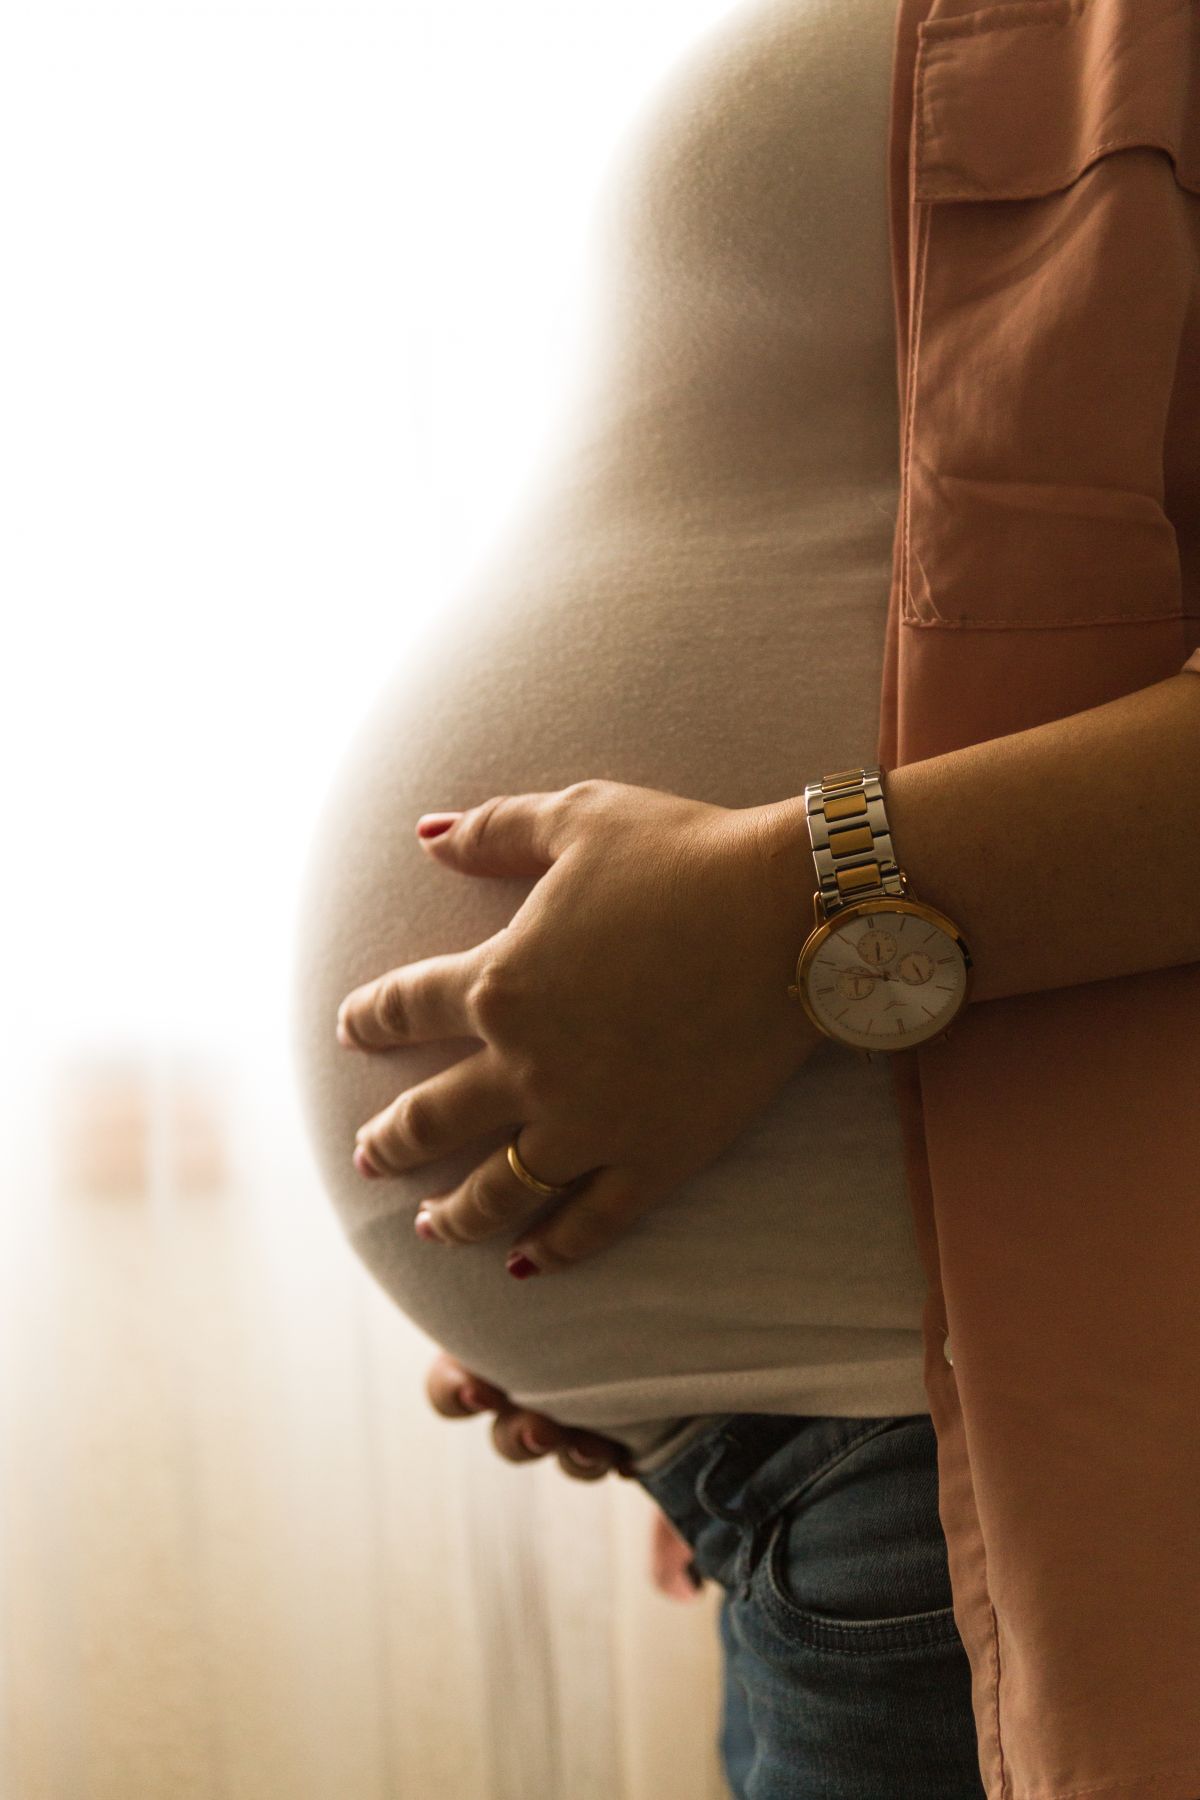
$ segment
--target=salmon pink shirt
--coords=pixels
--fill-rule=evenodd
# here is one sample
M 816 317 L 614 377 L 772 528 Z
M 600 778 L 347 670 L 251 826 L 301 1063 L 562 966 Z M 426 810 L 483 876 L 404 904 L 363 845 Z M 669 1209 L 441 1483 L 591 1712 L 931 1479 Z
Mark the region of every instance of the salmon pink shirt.
M 895 33 L 889 177 L 902 459 L 877 758 L 886 769 L 1079 712 L 1200 665 L 1200 10 L 1194 0 L 900 0 Z M 990 1800 L 1198 1800 L 1200 1781 L 1200 963 L 970 1005 L 943 1042 L 891 1058 L 905 1129 L 908 1193 L 929 1288 L 923 1317 L 924 1379 L 938 1441 L 941 1504 L 957 1621 L 970 1659 L 982 1774 Z M 1154 930 L 1154 868 L 1146 868 L 1146 924 Z M 1086 929 L 1089 870 L 1079 870 L 1080 929 Z

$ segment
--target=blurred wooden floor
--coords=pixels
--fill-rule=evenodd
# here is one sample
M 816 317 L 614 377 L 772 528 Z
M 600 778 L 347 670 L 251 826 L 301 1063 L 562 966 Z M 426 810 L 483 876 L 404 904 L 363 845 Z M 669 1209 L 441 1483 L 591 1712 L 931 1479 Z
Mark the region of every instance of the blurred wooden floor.
M 727 1800 L 715 1748 L 719 1695 L 716 1588 L 689 1606 L 664 1599 L 648 1583 L 649 1499 L 631 1482 L 573 1483 L 551 1462 L 516 1468 L 492 1451 L 486 1420 L 449 1423 L 432 1414 L 422 1389 L 431 1343 L 392 1308 L 350 1253 L 317 1186 L 288 1101 L 200 1069 L 81 1066 L 64 1072 L 4 1138 L 0 1322 L 0 1794 L 20 1800 Z

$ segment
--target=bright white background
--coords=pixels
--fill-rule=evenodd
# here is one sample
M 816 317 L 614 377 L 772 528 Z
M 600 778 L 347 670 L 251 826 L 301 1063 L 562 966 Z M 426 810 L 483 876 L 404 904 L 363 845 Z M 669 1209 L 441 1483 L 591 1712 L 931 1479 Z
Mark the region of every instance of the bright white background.
M 395 0 L 391 3 L 171 0 L 142 5 L 10 0 L 0 32 L 0 431 L 4 632 L 0 701 L 8 859 L 4 939 L 11 956 L 4 1038 L 21 1047 L 11 1078 L 56 1045 L 241 1044 L 284 1013 L 291 906 L 309 826 L 338 754 L 417 618 L 451 591 L 503 523 L 571 379 L 592 206 L 622 132 L 660 76 L 728 6 L 727 0 Z

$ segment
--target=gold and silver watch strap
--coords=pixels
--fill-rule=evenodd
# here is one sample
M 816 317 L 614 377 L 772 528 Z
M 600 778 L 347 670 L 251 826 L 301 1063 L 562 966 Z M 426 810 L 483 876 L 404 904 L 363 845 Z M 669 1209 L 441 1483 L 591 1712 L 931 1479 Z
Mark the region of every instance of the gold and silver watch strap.
M 806 818 L 819 886 L 819 897 L 827 916 L 850 902 L 890 895 L 899 897 L 905 894 L 906 879 L 896 863 L 886 815 L 881 782 L 883 770 L 877 765 L 827 774 L 804 788 Z

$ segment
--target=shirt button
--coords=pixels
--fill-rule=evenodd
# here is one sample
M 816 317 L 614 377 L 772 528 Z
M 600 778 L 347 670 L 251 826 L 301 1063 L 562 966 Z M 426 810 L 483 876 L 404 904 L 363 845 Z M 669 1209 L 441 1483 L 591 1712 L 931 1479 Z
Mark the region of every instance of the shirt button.
M 944 1340 L 943 1349 L 945 1359 L 950 1366 L 953 1366 L 953 1358 L 951 1354 L 949 1337 Z

